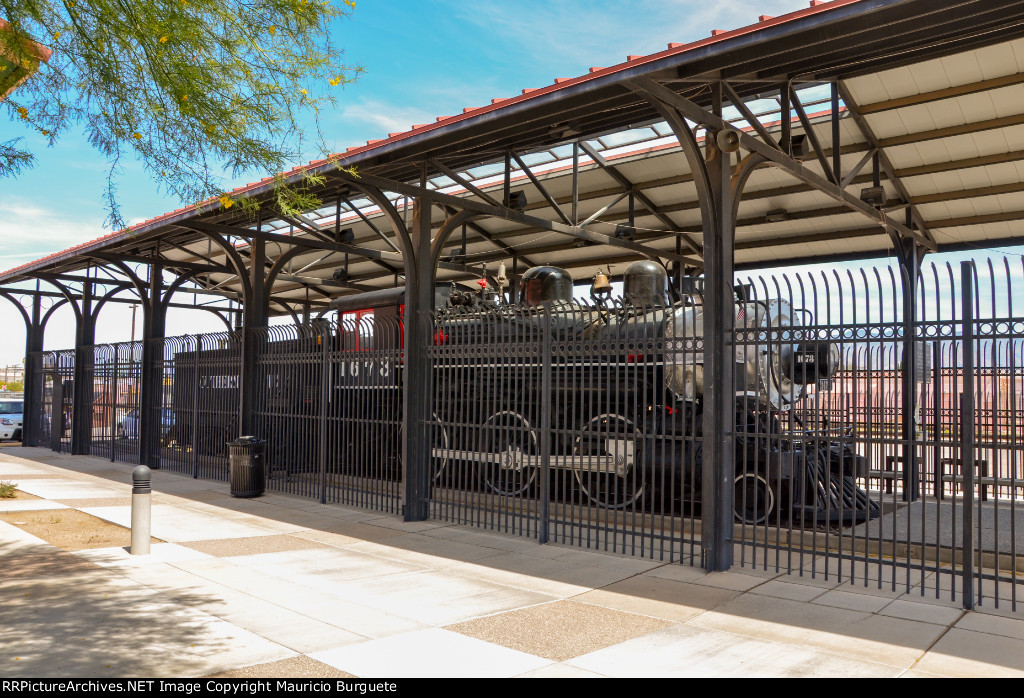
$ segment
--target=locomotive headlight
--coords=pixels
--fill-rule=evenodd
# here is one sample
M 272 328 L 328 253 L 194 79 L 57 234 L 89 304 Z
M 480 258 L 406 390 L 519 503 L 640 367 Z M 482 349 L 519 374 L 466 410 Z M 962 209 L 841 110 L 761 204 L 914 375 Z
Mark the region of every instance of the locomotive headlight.
M 813 340 L 807 340 L 784 347 L 781 353 L 780 362 L 782 371 L 786 378 L 798 385 L 804 385 L 813 384 L 822 379 L 828 378 L 835 374 L 838 367 L 838 350 L 832 342 Z

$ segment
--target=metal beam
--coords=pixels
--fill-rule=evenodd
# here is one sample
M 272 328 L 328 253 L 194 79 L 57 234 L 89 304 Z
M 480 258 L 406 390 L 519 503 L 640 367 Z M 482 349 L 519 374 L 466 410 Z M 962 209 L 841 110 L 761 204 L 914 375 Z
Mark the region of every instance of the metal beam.
M 871 148 L 866 152 L 862 158 L 840 183 L 840 187 L 844 189 L 848 187 L 856 178 L 867 163 L 870 162 L 878 151 L 876 148 Z
M 335 241 L 335 231 L 328 227 L 324 226 L 320 226 L 314 222 L 298 214 L 294 216 L 282 216 L 282 220 L 288 221 L 294 224 L 301 229 L 321 240 L 329 242 Z M 378 257 L 363 254 L 363 256 L 394 274 L 398 273 L 399 269 Z M 356 248 L 359 249 L 371 249 L 369 248 Z M 329 234 L 323 234 L 326 230 Z
M 749 109 L 744 101 L 740 98 L 727 81 L 722 80 L 721 83 L 723 90 L 731 103 L 740 113 L 744 119 L 761 137 L 765 142 L 781 151 L 779 144 L 763 125 L 755 114 Z
M 807 114 L 791 82 L 789 86 L 792 108 L 796 111 L 806 136 L 810 142 L 821 167 L 827 178 L 831 183 L 838 185 L 839 181 L 838 173 L 834 172 Z
M 353 175 L 337 170 L 332 176 L 349 181 L 363 181 L 379 188 L 448 205 L 454 208 L 478 213 L 488 216 L 514 221 L 596 243 L 603 244 L 630 249 L 642 255 L 657 257 L 694 264 L 701 264 L 700 260 L 670 252 L 649 248 L 643 245 L 588 231 L 582 228 L 554 222 L 528 215 L 508 208 L 491 206 L 467 199 L 454 196 L 412 185 L 366 174 Z
M 233 274 L 232 270 L 222 265 L 204 264 L 187 261 L 182 261 L 165 258 L 149 257 L 138 255 L 118 253 L 92 252 L 87 256 L 104 261 L 117 261 L 147 264 L 161 263 L 164 267 L 178 268 L 199 273 L 220 273 Z M 100 281 L 98 278 L 92 281 Z
M 903 236 L 913 238 L 929 250 L 934 251 L 936 247 L 935 242 L 856 198 L 835 184 L 810 171 L 799 162 L 746 133 L 739 132 L 741 147 L 761 155 L 780 169 L 840 202 L 845 206 L 883 224 Z M 649 94 L 676 109 L 693 121 L 704 123 L 715 129 L 732 128 L 724 120 L 711 114 L 694 103 L 655 81 L 647 78 L 638 78 L 630 84 L 638 91 Z
M 655 203 L 640 190 L 635 189 L 633 182 L 621 172 L 618 168 L 611 164 L 589 144 L 584 141 L 579 145 L 595 163 L 604 171 L 628 191 L 632 191 L 635 197 L 640 200 L 655 217 L 670 229 L 666 232 L 679 233 L 677 224 L 663 212 L 659 208 Z M 686 235 L 680 235 L 682 242 L 694 252 L 702 255 L 702 249 L 693 239 Z
M 1003 152 L 946 162 L 941 162 L 918 166 L 895 169 L 895 175 L 902 179 L 918 176 L 972 168 L 1017 161 L 1024 160 L 1024 149 L 1015 151 Z
M 204 233 L 212 233 L 217 235 L 257 239 L 287 245 L 299 246 L 315 250 L 327 250 L 358 255 L 373 260 L 391 261 L 401 263 L 401 257 L 400 253 L 385 251 L 345 244 L 295 236 L 289 236 L 220 224 L 194 220 L 180 222 L 176 226 Z
M 341 197 L 341 201 L 347 205 L 351 211 L 355 213 L 372 231 L 396 252 L 400 253 L 401 251 L 399 247 L 387 237 L 385 233 L 377 226 L 357 207 L 346 197 Z
M 880 145 L 880 141 L 864 117 L 859 113 L 859 109 L 850 92 L 843 81 L 838 81 L 837 88 L 848 110 L 864 137 L 878 154 L 880 169 L 884 172 L 903 200 L 907 202 L 912 202 L 909 192 L 895 173 L 895 169 Z M 920 212 L 915 205 L 911 205 L 911 218 L 921 233 L 934 243 L 934 236 L 930 233 L 929 228 Z
M 521 158 L 517 153 L 511 151 L 510 155 L 516 161 L 520 168 L 539 192 L 548 204 L 562 220 L 566 224 L 572 225 L 572 222 L 568 215 L 564 212 L 555 198 L 553 198 L 541 181 L 534 175 L 532 171 Z
M 61 274 L 41 272 L 37 272 L 32 274 L 30 278 L 76 283 L 87 283 L 98 284 L 106 286 L 119 286 L 127 288 L 132 287 L 132 283 L 126 280 L 105 279 L 89 277 L 85 277 L 71 274 Z M 15 280 L 6 283 L 16 283 L 19 281 Z
M 427 162 L 435 168 L 461 186 L 493 206 L 502 206 L 506 204 L 499 202 L 454 171 L 436 160 L 431 158 Z
M 1018 114 L 1009 116 L 990 119 L 947 127 L 921 132 L 879 139 L 878 144 L 882 149 L 906 144 L 919 143 L 967 134 L 972 134 L 990 130 L 1005 128 L 1024 124 L 1024 114 Z

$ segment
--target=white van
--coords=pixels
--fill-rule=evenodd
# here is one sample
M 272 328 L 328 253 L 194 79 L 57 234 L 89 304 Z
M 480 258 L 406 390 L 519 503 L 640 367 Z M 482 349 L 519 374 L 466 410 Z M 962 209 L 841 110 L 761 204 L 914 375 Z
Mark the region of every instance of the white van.
M 22 436 L 23 418 L 23 399 L 17 398 L 0 398 L 0 440 L 21 440 Z

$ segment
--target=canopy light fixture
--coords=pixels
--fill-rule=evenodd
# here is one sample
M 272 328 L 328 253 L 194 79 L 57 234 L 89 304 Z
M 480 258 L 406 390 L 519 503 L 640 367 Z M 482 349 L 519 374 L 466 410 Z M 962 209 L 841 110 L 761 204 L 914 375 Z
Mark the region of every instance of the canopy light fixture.
M 718 132 L 716 136 L 716 142 L 718 147 L 722 152 L 731 153 L 738 151 L 740 147 L 740 133 L 737 129 L 727 128 Z
M 860 200 L 873 206 L 879 207 L 883 205 L 885 201 L 885 194 L 883 186 L 872 186 L 861 190 L 860 195 Z
M 510 192 L 509 199 L 506 203 L 507 207 L 521 212 L 525 211 L 527 204 L 527 198 L 525 192 L 521 190 L 518 191 Z
M 810 154 L 810 143 L 805 134 L 793 134 L 790 139 L 791 145 L 791 153 L 793 158 L 799 160 L 808 158 Z

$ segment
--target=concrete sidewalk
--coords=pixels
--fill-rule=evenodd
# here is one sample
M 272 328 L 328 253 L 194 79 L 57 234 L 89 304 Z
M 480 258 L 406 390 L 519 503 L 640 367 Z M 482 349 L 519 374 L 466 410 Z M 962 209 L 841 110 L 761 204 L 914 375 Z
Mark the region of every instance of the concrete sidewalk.
M 9 523 L 0 523 L 0 676 L 13 677 L 329 677 L 846 676 L 1024 676 L 1024 621 L 1019 614 L 962 611 L 954 602 L 870 587 L 748 569 L 710 575 L 690 566 L 614 556 L 487 533 L 439 522 L 405 523 L 394 517 L 272 493 L 251 501 L 230 498 L 226 484 L 154 472 L 153 535 L 167 542 L 154 544 L 150 556 L 131 556 L 121 547 L 64 552 Z M 41 499 L 0 503 L 0 512 L 73 508 L 125 526 L 129 522 L 131 466 L 88 457 L 71 457 L 44 449 L 0 448 L 0 478 Z

